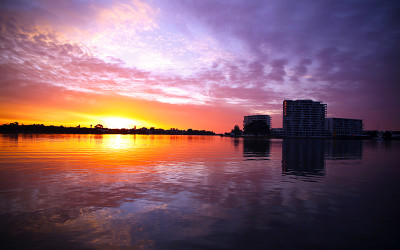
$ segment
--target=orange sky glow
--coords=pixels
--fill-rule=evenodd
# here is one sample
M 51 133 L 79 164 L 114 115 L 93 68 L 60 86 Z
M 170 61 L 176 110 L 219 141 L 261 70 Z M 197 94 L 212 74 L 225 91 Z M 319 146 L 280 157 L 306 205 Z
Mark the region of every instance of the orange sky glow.
M 382 129 L 400 130 L 400 117 L 391 115 L 400 113 L 398 66 L 399 58 L 391 56 L 396 39 L 395 24 L 388 14 L 380 22 L 369 23 L 375 12 L 366 12 L 364 16 L 352 12 L 352 8 L 343 7 L 340 21 L 319 18 L 335 14 L 328 7 L 318 10 L 325 15 L 316 16 L 306 8 L 298 9 L 295 16 L 283 3 L 271 6 L 266 2 L 257 7 L 233 1 L 225 6 L 209 2 L 149 1 L 134 0 L 130 1 L 4 1 L 0 6 L 0 124 L 11 123 L 80 126 L 102 124 L 106 127 L 145 127 L 211 130 L 218 133 L 230 131 L 236 124 L 242 126 L 244 115 L 263 114 L 271 115 L 273 128 L 282 127 L 282 102 L 286 99 L 309 99 L 328 104 L 328 117 L 364 119 L 365 129 L 376 129 L 377 125 Z M 363 20 L 352 25 L 353 15 Z M 370 37 L 373 32 L 387 35 Z

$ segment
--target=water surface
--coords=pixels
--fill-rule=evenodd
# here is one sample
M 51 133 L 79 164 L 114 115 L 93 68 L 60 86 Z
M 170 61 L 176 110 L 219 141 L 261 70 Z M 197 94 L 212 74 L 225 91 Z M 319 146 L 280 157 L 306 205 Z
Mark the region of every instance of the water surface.
M 18 248 L 65 248 L 202 249 L 355 249 L 394 249 L 399 247 L 398 231 L 400 204 L 399 192 L 400 188 L 400 141 L 383 142 L 346 140 L 342 141 L 318 140 L 263 140 L 209 136 L 86 135 L 0 135 L 0 232 L 3 243 Z

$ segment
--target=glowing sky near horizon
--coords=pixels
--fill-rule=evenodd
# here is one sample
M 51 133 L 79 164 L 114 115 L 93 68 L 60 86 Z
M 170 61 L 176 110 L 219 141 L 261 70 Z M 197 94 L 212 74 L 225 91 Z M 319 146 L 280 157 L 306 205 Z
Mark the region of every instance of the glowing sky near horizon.
M 273 127 L 282 127 L 282 103 L 284 99 L 309 99 L 322 101 L 328 105 L 328 117 L 341 117 L 363 119 L 366 129 L 385 129 L 400 130 L 400 14 L 400 3 L 396 1 L 320 1 L 316 0 L 300 1 L 210 1 L 156 1 L 49 1 L 1 1 L 0 7 L 0 123 L 14 122 L 88 126 L 109 121 L 125 121 L 126 125 L 136 121 L 137 126 L 204 129 L 220 132 L 230 131 L 236 123 L 241 125 L 244 114 L 271 114 Z

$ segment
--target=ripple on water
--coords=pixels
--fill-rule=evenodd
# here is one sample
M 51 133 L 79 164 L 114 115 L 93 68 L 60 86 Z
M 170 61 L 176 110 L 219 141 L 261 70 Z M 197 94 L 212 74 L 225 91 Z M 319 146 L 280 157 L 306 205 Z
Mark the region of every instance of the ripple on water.
M 399 199 L 395 192 L 400 189 L 398 161 L 399 143 L 394 141 L 390 146 L 358 141 L 288 140 L 263 140 L 206 136 L 81 135 L 20 135 L 15 137 L 0 136 L 0 210 L 1 236 L 10 243 L 23 248 L 52 248 L 57 246 L 98 248 L 103 247 L 164 248 L 275 248 L 287 249 L 296 248 L 333 248 L 354 247 L 361 248 L 376 247 L 389 249 L 398 245 L 396 226 L 398 222 Z

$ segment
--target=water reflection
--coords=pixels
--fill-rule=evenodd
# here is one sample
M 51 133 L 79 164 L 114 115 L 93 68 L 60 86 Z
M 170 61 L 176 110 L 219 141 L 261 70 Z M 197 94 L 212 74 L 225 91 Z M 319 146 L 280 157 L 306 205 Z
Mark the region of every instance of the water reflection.
M 282 171 L 285 175 L 308 176 L 323 176 L 326 174 L 325 169 L 326 160 L 362 160 L 363 141 L 359 140 L 332 140 L 310 139 L 285 139 L 282 143 Z
M 329 140 L 331 141 L 326 141 L 325 145 L 324 143 L 325 149 L 325 154 L 327 158 L 327 159 L 334 160 L 353 160 L 357 159 L 361 160 L 362 158 L 363 145 L 363 141 L 359 140 Z
M 234 138 L 233 140 L 233 144 L 236 151 L 237 150 L 239 149 L 241 139 L 239 138 Z
M 325 175 L 324 146 L 324 141 L 317 139 L 284 139 L 282 147 L 282 170 L 283 174 L 288 175 L 308 176 L 309 175 Z
M 248 160 L 267 160 L 270 155 L 270 140 L 266 139 L 247 138 L 243 138 L 243 153 L 244 157 Z
M 253 139 L 197 136 L 89 135 L 35 135 L 19 138 L 16 143 L 14 138 L 0 137 L 0 238 L 5 239 L 17 248 L 69 249 L 73 248 L 194 249 L 322 249 L 326 248 L 337 249 L 348 247 L 366 248 L 371 245 L 363 239 L 376 237 L 378 232 L 385 232 L 387 236 L 378 235 L 382 239 L 391 239 L 397 232 L 379 228 L 382 216 L 387 216 L 389 223 L 398 211 L 392 192 L 399 189 L 399 177 L 395 150 L 400 150 L 400 145 L 395 142 L 391 149 L 382 148 L 378 150 L 352 141 L 294 140 L 259 140 Z M 386 160 L 384 168 L 378 168 L 370 162 L 380 162 Z M 365 149 L 364 161 L 359 161 Z M 356 159 L 358 164 L 350 164 L 352 159 Z M 356 243 L 349 244 L 354 238 Z
M 6 140 L 13 141 L 17 142 L 18 140 L 18 134 L 0 134 L 1 137 Z

